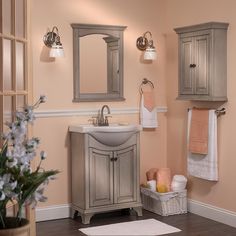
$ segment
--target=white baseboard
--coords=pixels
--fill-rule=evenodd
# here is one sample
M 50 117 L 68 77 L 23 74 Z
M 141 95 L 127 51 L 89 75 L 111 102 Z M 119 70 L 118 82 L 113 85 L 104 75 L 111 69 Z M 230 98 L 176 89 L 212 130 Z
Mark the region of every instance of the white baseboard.
M 59 219 L 68 218 L 70 217 L 70 208 L 71 208 L 69 204 L 64 204 L 62 205 L 55 205 L 48 207 L 36 208 L 35 212 L 36 222 L 43 221 Z
M 188 211 L 195 214 L 214 220 L 231 226 L 236 227 L 236 212 L 230 211 L 222 208 L 216 207 L 212 205 L 207 204 L 197 201 L 189 199 L 188 200 Z
M 188 211 L 195 214 L 214 220 L 231 226 L 236 227 L 236 212 L 231 211 L 221 208 L 220 208 L 194 200 L 188 199 Z M 65 218 L 69 218 L 70 216 L 70 205 L 68 204 L 64 204 L 62 205 L 55 205 L 48 207 L 40 208 L 36 208 L 36 222 L 43 221 L 59 219 Z

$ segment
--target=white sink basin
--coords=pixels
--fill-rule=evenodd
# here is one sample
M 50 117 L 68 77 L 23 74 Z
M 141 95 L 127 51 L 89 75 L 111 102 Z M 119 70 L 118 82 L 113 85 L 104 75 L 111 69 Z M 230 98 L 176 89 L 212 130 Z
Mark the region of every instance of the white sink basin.
M 73 125 L 69 127 L 69 131 L 72 132 L 87 133 L 89 134 L 102 144 L 110 146 L 118 146 L 124 143 L 131 137 L 133 133 L 140 131 L 142 129 L 140 125 L 132 124 L 127 125 L 111 124 L 108 126 L 96 126 L 85 124 L 87 125 Z

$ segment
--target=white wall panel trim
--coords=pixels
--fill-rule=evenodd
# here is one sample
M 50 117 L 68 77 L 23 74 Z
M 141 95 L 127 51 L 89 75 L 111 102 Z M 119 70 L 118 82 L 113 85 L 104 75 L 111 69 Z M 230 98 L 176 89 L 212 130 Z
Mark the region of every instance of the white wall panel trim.
M 80 116 L 87 116 L 96 115 L 98 112 L 98 108 L 95 108 L 91 109 L 86 109 L 68 110 L 36 110 L 35 113 L 36 117 L 42 118 L 53 117 L 61 117 Z M 132 107 L 130 108 L 117 108 L 111 109 L 111 115 L 114 114 L 118 115 L 127 114 L 135 114 L 139 113 L 139 108 Z M 167 107 L 157 107 L 157 109 L 156 109 L 158 113 L 163 113 L 167 112 Z

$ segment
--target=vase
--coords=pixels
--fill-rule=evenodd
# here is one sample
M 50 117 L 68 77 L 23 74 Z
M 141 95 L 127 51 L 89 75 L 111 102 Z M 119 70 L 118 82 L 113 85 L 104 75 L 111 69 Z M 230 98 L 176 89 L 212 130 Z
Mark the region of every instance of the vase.
M 23 225 L 19 227 L 15 228 L 0 229 L 0 236 L 30 236 L 30 224 L 28 220 L 24 219 L 22 219 Z
M 157 173 L 157 187 L 159 187 L 162 191 L 160 192 L 169 192 L 171 189 L 171 172 L 169 168 L 160 168 Z

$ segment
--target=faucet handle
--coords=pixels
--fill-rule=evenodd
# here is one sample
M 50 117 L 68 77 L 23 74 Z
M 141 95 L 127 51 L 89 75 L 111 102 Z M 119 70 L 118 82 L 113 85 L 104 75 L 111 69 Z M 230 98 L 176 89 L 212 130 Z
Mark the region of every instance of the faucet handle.
M 99 125 L 98 124 L 98 117 L 96 116 L 91 116 L 93 117 L 87 120 L 90 122 L 95 126 Z
M 106 115 L 105 117 L 104 124 L 107 126 L 109 126 L 109 123 L 108 118 L 113 116 Z

